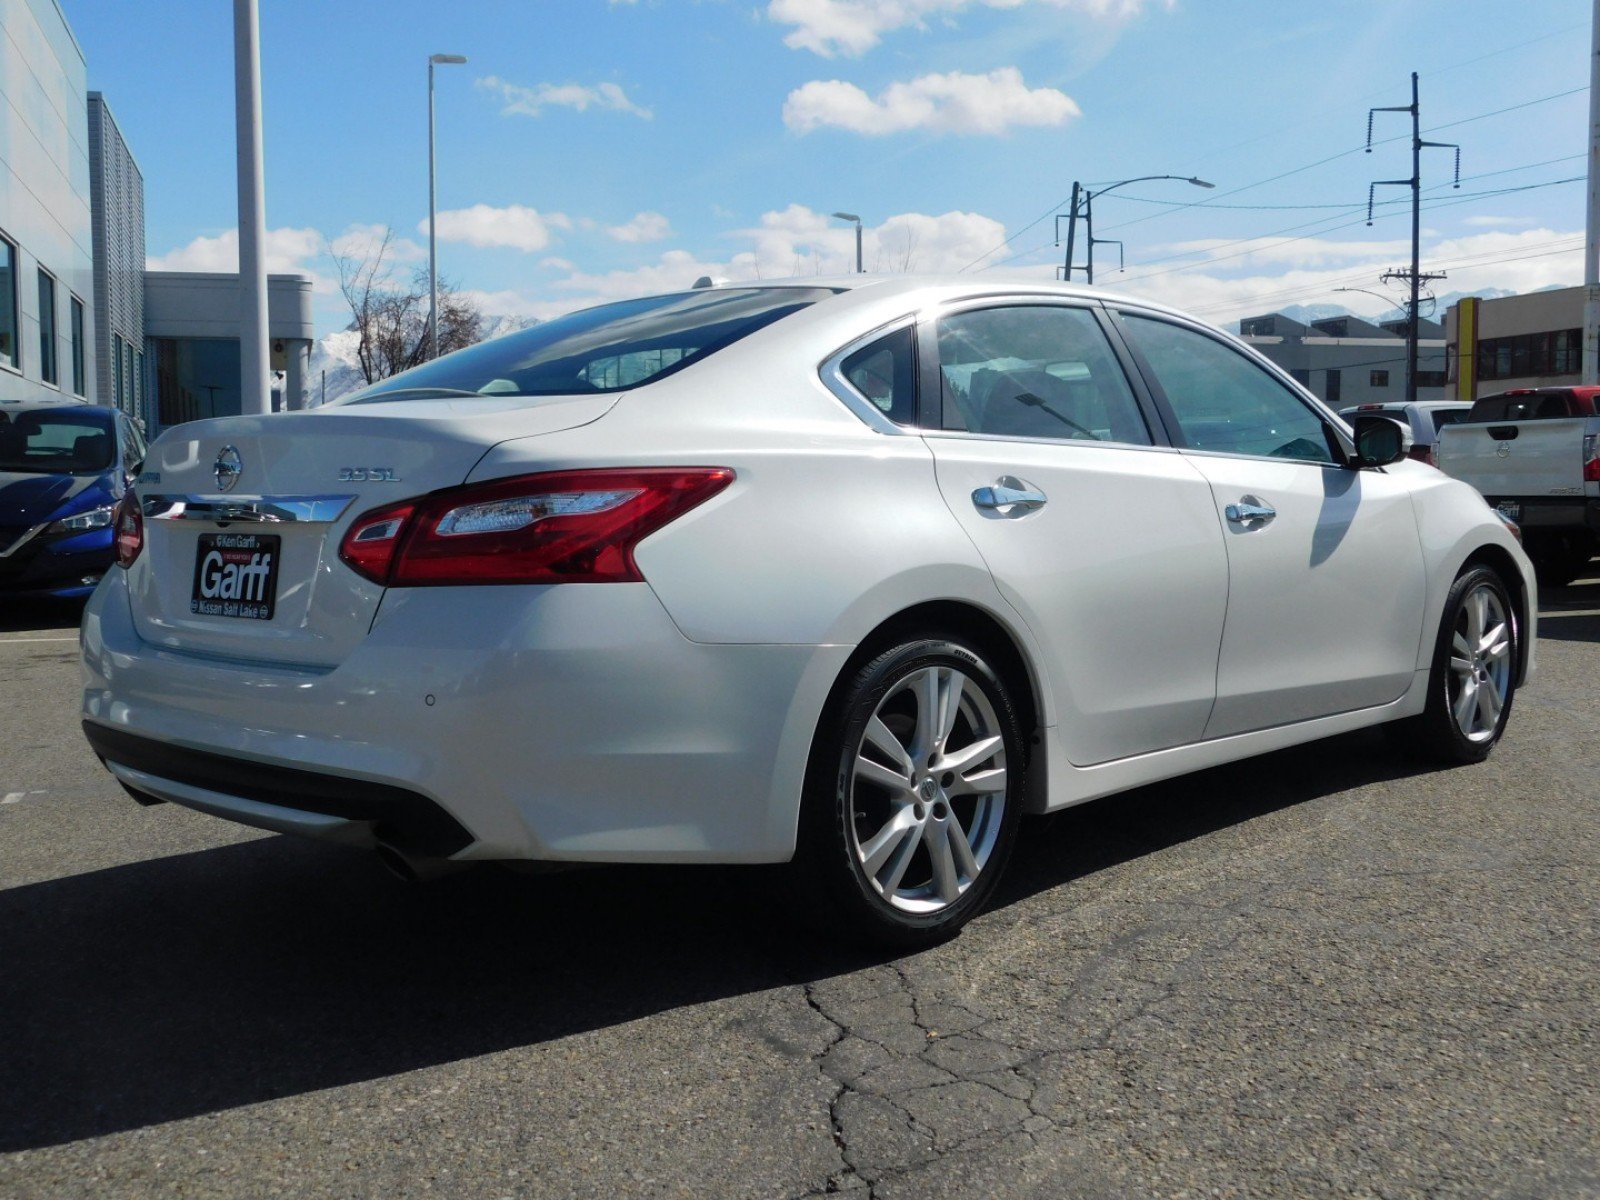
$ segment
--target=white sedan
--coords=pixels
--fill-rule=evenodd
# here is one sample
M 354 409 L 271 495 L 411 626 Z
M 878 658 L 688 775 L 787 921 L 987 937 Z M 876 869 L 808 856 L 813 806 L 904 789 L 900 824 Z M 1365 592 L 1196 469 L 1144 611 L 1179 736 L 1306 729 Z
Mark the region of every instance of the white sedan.
M 481 861 L 792 863 L 834 929 L 910 944 L 953 933 L 992 896 L 1022 818 L 1224 762 L 1383 722 L 1434 759 L 1467 764 L 1488 756 L 1534 663 L 1536 585 L 1516 537 L 1473 490 L 1407 458 L 1401 428 L 1378 418 L 1349 426 L 1235 339 L 1160 306 L 1065 285 L 854 277 L 710 287 L 597 307 L 453 354 L 317 411 L 186 423 L 158 438 L 117 517 L 118 562 L 90 601 L 83 625 L 83 730 L 108 769 L 142 802 L 169 801 L 250 825 L 372 847 L 407 875 Z

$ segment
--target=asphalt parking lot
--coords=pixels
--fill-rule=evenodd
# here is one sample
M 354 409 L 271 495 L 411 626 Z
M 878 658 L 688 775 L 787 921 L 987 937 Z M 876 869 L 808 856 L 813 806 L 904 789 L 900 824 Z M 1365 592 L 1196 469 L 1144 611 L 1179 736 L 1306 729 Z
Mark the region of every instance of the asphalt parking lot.
M 1418 767 L 1369 731 L 1142 790 L 1028 825 L 997 905 L 950 945 L 900 960 L 821 944 L 770 918 L 783 878 L 773 871 L 605 869 L 539 877 L 484 870 L 418 888 L 398 884 L 366 855 L 240 829 L 172 806 L 140 808 L 100 768 L 78 735 L 74 614 L 42 608 L 0 617 L 0 1196 L 593 1196 L 796 1197 L 859 1190 L 879 1197 L 1600 1196 L 1600 701 L 1600 579 L 1545 597 L 1541 679 L 1518 698 L 1506 741 L 1485 766 L 1445 772 Z

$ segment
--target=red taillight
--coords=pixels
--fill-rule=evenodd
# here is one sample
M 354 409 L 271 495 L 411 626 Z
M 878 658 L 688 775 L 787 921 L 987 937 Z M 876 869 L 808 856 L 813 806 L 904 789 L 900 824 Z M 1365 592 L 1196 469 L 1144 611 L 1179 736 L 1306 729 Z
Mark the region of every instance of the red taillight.
M 364 577 L 390 587 L 490 583 L 630 582 L 642 580 L 632 552 L 641 540 L 726 487 L 735 475 L 728 468 L 679 468 L 673 467 L 552 472 L 467 485 L 366 512 L 352 523 L 340 544 L 340 559 Z
M 1433 445 L 1414 443 L 1407 454 L 1411 459 L 1425 463 L 1431 466 L 1437 466 Z
M 1584 437 L 1584 445 L 1585 461 L 1583 469 L 1583 477 L 1586 482 L 1600 482 L 1600 436 L 1591 434 Z
M 142 551 L 143 539 L 143 525 L 142 516 L 134 490 L 130 487 L 114 509 L 113 518 L 115 558 L 118 565 L 124 568 L 130 567 Z

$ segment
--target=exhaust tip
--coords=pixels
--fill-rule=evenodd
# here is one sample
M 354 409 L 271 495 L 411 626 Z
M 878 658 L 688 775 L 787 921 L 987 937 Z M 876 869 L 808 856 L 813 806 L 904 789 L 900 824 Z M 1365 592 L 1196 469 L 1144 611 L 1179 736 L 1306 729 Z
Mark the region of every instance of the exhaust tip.
M 379 841 L 374 848 L 374 852 L 382 865 L 403 882 L 417 884 L 431 881 L 466 870 L 471 864 L 456 862 L 448 859 L 420 857 L 409 854 L 391 843 Z

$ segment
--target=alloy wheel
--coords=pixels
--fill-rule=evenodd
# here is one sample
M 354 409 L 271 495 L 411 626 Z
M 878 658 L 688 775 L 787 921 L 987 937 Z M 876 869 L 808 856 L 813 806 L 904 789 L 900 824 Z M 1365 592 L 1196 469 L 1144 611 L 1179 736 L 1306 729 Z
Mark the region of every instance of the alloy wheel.
M 855 748 L 849 792 L 851 849 L 867 880 L 886 903 L 907 914 L 932 914 L 955 904 L 974 884 L 994 853 L 1009 800 L 1005 740 L 993 704 L 978 683 L 958 668 L 934 664 L 914 670 L 892 684 L 878 702 Z
M 1473 587 L 1462 599 L 1453 625 L 1447 682 L 1449 707 L 1460 733 L 1473 743 L 1489 742 L 1496 737 L 1512 678 L 1513 629 L 1497 589 L 1485 582 Z

